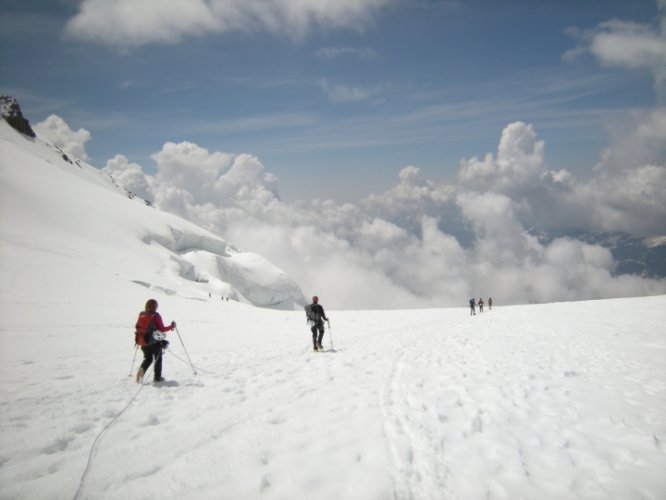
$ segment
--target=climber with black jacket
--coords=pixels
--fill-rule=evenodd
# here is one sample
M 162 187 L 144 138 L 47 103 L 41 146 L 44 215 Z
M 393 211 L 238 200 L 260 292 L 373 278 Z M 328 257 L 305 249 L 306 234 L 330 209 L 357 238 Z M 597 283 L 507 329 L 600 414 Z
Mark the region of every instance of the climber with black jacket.
M 312 304 L 306 306 L 306 313 L 308 322 L 311 326 L 313 345 L 315 351 L 323 350 L 322 342 L 325 330 L 323 320 L 328 321 L 323 307 L 318 302 L 319 298 L 315 295 L 312 299 Z

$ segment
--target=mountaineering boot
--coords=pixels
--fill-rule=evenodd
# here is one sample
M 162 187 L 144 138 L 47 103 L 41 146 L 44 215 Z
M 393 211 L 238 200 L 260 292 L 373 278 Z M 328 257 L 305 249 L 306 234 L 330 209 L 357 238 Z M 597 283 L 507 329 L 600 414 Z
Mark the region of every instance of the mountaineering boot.
M 320 341 L 318 344 L 318 348 L 319 350 L 323 350 L 323 347 Z
M 314 351 L 318 351 L 318 347 L 315 343 L 314 346 Z
M 144 375 L 144 373 L 143 369 L 140 368 L 137 373 L 136 377 L 136 381 L 137 383 L 141 383 Z
M 156 383 L 164 382 L 165 380 L 165 378 L 161 377 L 156 377 L 153 382 Z

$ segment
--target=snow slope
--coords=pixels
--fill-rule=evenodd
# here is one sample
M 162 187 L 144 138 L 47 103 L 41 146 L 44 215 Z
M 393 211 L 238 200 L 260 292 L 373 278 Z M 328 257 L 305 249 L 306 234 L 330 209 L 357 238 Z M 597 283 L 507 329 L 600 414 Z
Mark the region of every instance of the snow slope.
M 332 328 L 323 340 L 328 352 L 313 353 L 303 312 L 254 307 L 250 304 L 286 296 L 296 306 L 299 293 L 265 260 L 236 251 L 208 233 L 126 197 L 95 172 L 63 160 L 45 144 L 20 137 L 0 124 L 0 409 L 0 500 L 31 499 L 378 499 L 666 499 L 666 296 L 497 308 L 471 317 L 467 308 L 408 311 L 328 311 Z M 140 360 L 133 346 L 133 323 L 147 298 L 157 298 L 165 322 L 179 322 L 165 356 L 165 383 L 138 385 L 133 378 Z M 237 292 L 239 301 L 220 300 L 220 291 Z
M 47 295 L 57 297 L 61 292 L 48 284 L 74 279 L 80 285 L 69 291 L 84 302 L 94 287 L 110 301 L 117 300 L 113 284 L 119 281 L 134 282 L 134 296 L 143 296 L 149 288 L 198 299 L 209 299 L 209 294 L 266 307 L 286 309 L 301 308 L 305 300 L 299 287 L 280 270 L 259 255 L 241 252 L 222 239 L 178 217 L 155 209 L 116 186 L 110 178 L 98 170 L 78 160 L 72 160 L 48 143 L 21 135 L 0 119 L 0 261 L 7 272 L 3 274 L 3 294 L 12 292 L 20 281 L 34 281 L 31 292 L 43 298 Z M 48 265 L 41 267 L 44 252 L 51 256 Z M 92 269 L 104 267 L 109 272 L 98 275 Z
M 0 499 L 55 499 L 78 498 L 113 499 L 284 499 L 305 498 L 328 499 L 658 499 L 666 497 L 666 397 L 666 297 L 502 307 L 470 317 L 465 309 L 366 312 L 330 312 L 332 331 L 325 336 L 326 353 L 312 353 L 302 313 L 266 310 L 232 302 L 192 301 L 173 296 L 158 296 L 165 321 L 178 320 L 180 337 L 170 333 L 171 345 L 165 356 L 166 384 L 135 384 L 130 324 L 135 312 L 122 303 L 91 305 L 76 318 L 64 316 L 56 305 L 35 306 L 34 314 L 9 321 L 3 313 L 1 332 Z

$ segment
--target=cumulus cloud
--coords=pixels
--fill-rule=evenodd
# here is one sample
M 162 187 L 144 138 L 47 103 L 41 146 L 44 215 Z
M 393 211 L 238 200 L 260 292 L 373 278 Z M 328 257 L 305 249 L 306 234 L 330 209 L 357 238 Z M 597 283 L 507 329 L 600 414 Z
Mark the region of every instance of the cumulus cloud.
M 520 216 L 523 224 L 550 229 L 561 227 L 570 221 L 579 208 L 572 198 L 572 187 L 575 182 L 573 175 L 566 170 L 554 171 L 548 168 L 545 158 L 545 144 L 539 138 L 531 125 L 519 121 L 506 126 L 502 132 L 496 156 L 489 152 L 482 158 L 462 159 L 457 177 L 459 186 L 465 190 L 473 192 L 491 192 L 508 196 L 513 201 L 513 208 Z
M 662 106 L 666 99 L 666 0 L 658 0 L 659 17 L 655 26 L 619 20 L 606 21 L 589 30 L 572 28 L 568 31 L 579 41 L 577 47 L 564 54 L 565 59 L 572 59 L 588 53 L 603 65 L 627 70 L 648 69 L 654 76 L 656 95 L 661 105 L 656 108 L 624 114 L 621 119 L 609 125 L 611 142 L 601 153 L 601 159 L 592 169 L 594 176 L 587 182 L 574 181 L 570 175 L 552 175 L 553 180 L 561 180 L 564 188 L 560 198 L 566 201 L 570 214 L 578 224 L 603 230 L 622 231 L 637 234 L 663 234 L 666 205 L 664 201 L 666 167 L 664 163 L 664 145 L 666 141 L 666 109 Z
M 66 122 L 60 117 L 56 115 L 50 115 L 49 117 L 33 126 L 35 133 L 41 138 L 51 142 L 60 148 L 67 154 L 86 161 L 90 159 L 85 148 L 85 143 L 91 139 L 90 132 L 82 128 L 77 131 L 72 130 Z
M 187 37 L 191 37 L 229 32 L 253 32 L 264 31 L 298 38 L 303 36 L 315 26 L 330 28 L 350 28 L 360 29 L 371 20 L 373 12 L 395 0 L 337 0 L 331 3 L 314 0 L 161 0 L 157 6 L 153 0 L 83 0 L 77 14 L 68 22 L 66 30 L 71 36 L 123 48 L 128 48 L 148 44 L 163 44 L 176 43 Z
M 628 168 L 636 168 L 644 165 L 663 161 L 664 153 L 664 144 L 666 144 L 666 108 L 661 107 L 653 110 L 649 110 L 641 113 L 636 112 L 631 115 L 625 115 L 622 120 L 615 123 L 610 127 L 612 135 L 612 143 L 602 151 L 600 162 L 595 166 L 595 170 L 613 171 L 621 171 Z
M 130 163 L 126 157 L 119 154 L 112 159 L 108 160 L 102 171 L 106 173 L 119 185 L 147 201 L 154 202 L 154 196 L 148 180 L 141 166 L 135 163 Z
M 330 200 L 306 200 L 289 204 L 280 201 L 276 178 L 266 171 L 259 159 L 251 155 L 210 152 L 192 143 L 168 143 L 152 157 L 157 165 L 157 173 L 140 182 L 141 169 L 119 155 L 105 167 L 117 181 L 136 186 L 149 186 L 157 207 L 180 215 L 221 235 L 243 249 L 259 252 L 287 272 L 308 293 L 325 296 L 330 307 L 353 308 L 439 307 L 464 304 L 467 297 L 493 295 L 505 303 L 574 300 L 666 292 L 666 282 L 626 275 L 615 276 L 615 263 L 609 250 L 568 237 L 542 241 L 529 230 L 549 225 L 551 229 L 619 230 L 635 234 L 666 235 L 666 166 L 650 165 L 614 171 L 599 171 L 588 180 L 576 179 L 570 174 L 550 171 L 545 158 L 545 145 L 531 125 L 518 122 L 509 124 L 501 133 L 496 154 L 488 153 L 483 160 L 463 160 L 457 184 L 450 185 L 430 181 L 417 166 L 410 165 L 399 171 L 394 188 L 369 196 L 357 204 L 339 204 Z
M 231 155 L 219 152 L 211 153 L 195 144 L 186 141 L 177 144 L 172 142 L 165 143 L 161 150 L 150 157 L 156 162 L 158 171 L 157 181 L 167 185 L 177 186 L 192 193 L 195 198 L 206 202 L 215 196 L 214 187 L 216 181 L 229 166 L 231 162 Z
M 587 212 L 587 217 L 598 228 L 609 231 L 621 231 L 635 234 L 662 235 L 666 233 L 666 165 L 646 165 L 637 168 L 627 169 L 615 174 L 603 173 L 589 182 L 575 186 L 571 197 Z
M 460 184 L 474 189 L 491 190 L 506 193 L 517 192 L 540 183 L 547 174 L 544 156 L 544 142 L 538 139 L 531 125 L 520 122 L 509 124 L 502 132 L 496 159 L 488 153 L 483 160 L 474 158 L 462 162 L 458 177 Z
M 235 155 L 219 152 L 211 152 L 191 142 L 169 143 L 165 144 L 161 150 L 150 157 L 156 162 L 157 174 L 148 180 L 155 195 L 155 204 L 159 207 L 187 218 L 194 220 L 207 229 L 216 230 L 224 226 L 226 220 L 244 214 L 263 216 L 266 212 L 270 212 L 272 205 L 280 203 L 276 177 L 265 171 L 263 166 L 255 156 L 244 154 Z
M 663 157 L 666 140 L 666 112 L 661 108 L 636 114 L 613 129 L 610 144 L 585 179 L 548 166 L 545 143 L 531 124 L 517 121 L 499 130 L 497 150 L 462 160 L 453 184 L 433 182 L 414 164 L 397 173 L 395 186 L 382 193 L 373 193 L 356 204 L 339 204 L 330 200 L 306 200 L 287 204 L 280 200 L 277 181 L 255 155 L 212 152 L 191 142 L 167 143 L 151 157 L 156 163 L 156 175 L 149 175 L 120 154 L 108 162 L 104 170 L 124 187 L 153 201 L 158 208 L 178 214 L 222 236 L 243 249 L 263 254 L 299 283 L 307 295 L 316 293 L 331 308 L 433 307 L 463 305 L 469 297 L 492 296 L 500 303 L 542 302 L 666 293 L 666 281 L 616 274 L 615 263 L 609 250 L 569 237 L 540 238 L 535 235 L 543 230 L 555 233 L 566 230 L 620 231 L 639 236 L 666 236 L 666 165 Z M 158 15 L 148 0 L 85 0 L 67 28 L 74 36 L 125 47 L 151 43 L 171 43 L 197 34 L 260 30 L 301 36 L 314 25 L 359 27 L 390 0 L 341 0 L 333 3 L 314 0 L 163 0 Z M 658 88 L 663 85 L 665 22 L 659 28 L 612 20 L 587 31 L 575 31 L 580 46 L 567 57 L 586 52 L 603 64 L 621 68 L 650 68 Z M 321 89 L 335 102 L 352 102 L 372 98 L 382 89 L 349 87 L 320 81 Z M 320 50 L 318 57 L 362 56 L 353 49 L 333 48 Z M 53 123 L 45 129 L 61 130 L 61 136 L 77 135 L 64 126 Z M 90 136 L 78 136 L 81 147 Z

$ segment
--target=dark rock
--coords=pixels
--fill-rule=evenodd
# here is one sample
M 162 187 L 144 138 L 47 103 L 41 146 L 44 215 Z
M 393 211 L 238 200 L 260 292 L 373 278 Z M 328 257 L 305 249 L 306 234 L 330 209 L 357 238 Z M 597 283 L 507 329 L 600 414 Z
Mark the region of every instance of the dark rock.
M 0 108 L 2 116 L 12 127 L 21 133 L 30 137 L 34 138 L 35 134 L 30 125 L 28 120 L 23 117 L 18 103 L 15 98 L 7 95 L 0 95 Z

